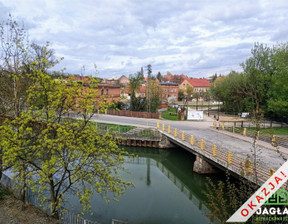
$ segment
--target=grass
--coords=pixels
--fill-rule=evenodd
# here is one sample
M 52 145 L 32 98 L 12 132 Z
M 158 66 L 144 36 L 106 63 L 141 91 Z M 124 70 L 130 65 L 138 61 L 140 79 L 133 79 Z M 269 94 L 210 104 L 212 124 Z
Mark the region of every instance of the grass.
M 155 136 L 155 133 L 154 132 L 149 130 L 149 129 L 145 130 L 144 130 L 139 133 L 140 136 L 150 137 Z
M 285 128 L 275 127 L 273 128 L 266 128 L 260 129 L 260 133 L 265 134 L 283 135 L 288 135 L 288 128 Z M 251 131 L 256 131 L 256 128 L 250 127 L 251 128 L 247 128 L 247 132 L 248 130 Z
M 288 128 L 285 128 L 275 127 L 273 128 L 264 128 L 260 129 L 260 133 L 262 134 L 273 135 L 288 135 Z M 243 128 L 239 127 L 236 127 L 235 129 L 235 133 L 243 133 Z M 246 128 L 247 132 L 255 132 L 256 130 L 256 128 L 254 127 L 248 127 Z M 231 130 L 231 128 L 227 128 L 229 129 L 230 132 Z
M 162 118 L 169 120 L 178 120 L 178 116 L 177 109 L 169 107 L 168 106 L 168 110 L 167 111 L 163 111 L 162 114 Z
M 99 127 L 100 129 L 104 127 L 106 128 L 106 127 L 111 131 L 121 133 L 125 133 L 137 127 L 133 126 L 127 125 L 121 125 L 106 123 L 101 123 L 97 122 L 97 123 L 95 122 L 98 128 Z

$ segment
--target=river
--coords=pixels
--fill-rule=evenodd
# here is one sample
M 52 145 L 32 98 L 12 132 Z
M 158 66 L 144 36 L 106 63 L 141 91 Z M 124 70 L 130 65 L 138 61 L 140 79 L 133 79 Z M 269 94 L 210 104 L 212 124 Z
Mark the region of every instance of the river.
M 218 220 L 210 220 L 207 216 L 210 210 L 209 206 L 203 192 L 206 188 L 206 175 L 199 175 L 193 172 L 193 164 L 196 157 L 182 149 L 169 149 L 165 150 L 142 148 L 126 148 L 127 151 L 139 155 L 134 160 L 124 164 L 128 171 L 120 175 L 125 179 L 133 182 L 135 187 L 129 188 L 124 195 L 119 198 L 119 202 L 112 201 L 108 204 L 100 196 L 94 195 L 91 201 L 92 209 L 93 214 L 85 214 L 84 217 L 90 220 L 94 220 L 104 224 L 111 224 L 112 219 L 120 220 L 135 224 L 182 224 L 197 224 L 216 223 Z M 73 209 L 75 213 L 81 212 L 81 206 L 72 199 Z M 224 180 L 224 174 L 209 175 L 215 182 L 220 179 Z

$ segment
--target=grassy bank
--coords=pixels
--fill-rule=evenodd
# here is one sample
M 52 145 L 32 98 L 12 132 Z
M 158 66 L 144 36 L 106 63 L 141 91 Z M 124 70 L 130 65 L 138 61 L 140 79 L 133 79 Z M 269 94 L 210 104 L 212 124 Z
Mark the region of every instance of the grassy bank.
M 262 134 L 273 135 L 288 135 L 288 128 L 285 128 L 275 127 L 273 128 L 264 128 L 260 129 L 260 133 Z M 246 129 L 247 133 L 254 133 L 256 132 L 256 128 L 254 127 L 247 127 Z M 235 127 L 235 133 L 243 133 L 243 128 L 239 127 Z M 226 129 L 230 131 L 233 129 L 231 128 Z
M 169 107 L 168 106 L 168 110 L 167 111 L 163 111 L 162 113 L 162 117 L 163 119 L 172 120 L 178 120 L 178 118 L 177 109 Z

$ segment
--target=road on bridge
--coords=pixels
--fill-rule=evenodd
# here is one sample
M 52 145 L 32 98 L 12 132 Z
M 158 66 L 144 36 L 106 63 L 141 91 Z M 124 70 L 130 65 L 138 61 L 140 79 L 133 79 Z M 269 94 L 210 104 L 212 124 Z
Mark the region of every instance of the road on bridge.
M 215 144 L 218 148 L 226 150 L 244 158 L 250 157 L 252 161 L 252 150 L 253 150 L 251 138 L 242 136 L 237 134 L 231 134 L 224 131 L 219 130 L 219 131 L 212 127 L 214 120 L 209 117 L 205 117 L 204 121 L 174 121 L 166 120 L 150 119 L 129 117 L 108 115 L 96 115 L 92 117 L 92 121 L 117 124 L 138 126 L 145 127 L 156 127 L 157 122 L 163 123 L 167 126 L 170 125 L 172 130 L 176 127 L 179 131 L 183 131 L 188 134 L 193 136 Z M 282 157 L 276 149 L 267 143 L 261 141 L 257 141 L 257 162 L 258 162 L 268 167 L 277 170 L 287 159 L 284 157 L 288 157 L 288 148 L 286 153 L 282 153 Z

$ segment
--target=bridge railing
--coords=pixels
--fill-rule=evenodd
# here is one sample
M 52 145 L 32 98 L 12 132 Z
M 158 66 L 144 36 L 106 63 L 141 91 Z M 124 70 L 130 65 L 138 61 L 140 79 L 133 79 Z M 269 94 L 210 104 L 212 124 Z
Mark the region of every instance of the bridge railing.
M 238 126 L 232 125 L 226 125 L 228 124 L 223 122 L 221 126 L 221 129 L 226 131 L 231 132 L 235 134 L 239 134 L 250 137 L 255 137 L 259 140 L 267 142 L 274 146 L 281 146 L 285 148 L 288 148 L 288 139 L 287 135 L 278 135 L 274 134 L 271 130 L 271 133 L 268 133 L 262 129 L 259 131 L 258 132 L 254 129 Z
M 208 159 L 213 161 L 246 178 L 258 184 L 263 183 L 275 172 L 275 170 L 267 167 L 264 165 L 256 161 L 256 163 L 249 158 L 244 158 L 232 152 L 226 150 L 211 142 L 189 134 L 174 127 L 167 125 L 163 123 L 157 122 L 157 128 L 164 133 L 170 135 L 170 137 L 175 139 L 179 143 L 186 146 L 188 149 L 204 156 Z

